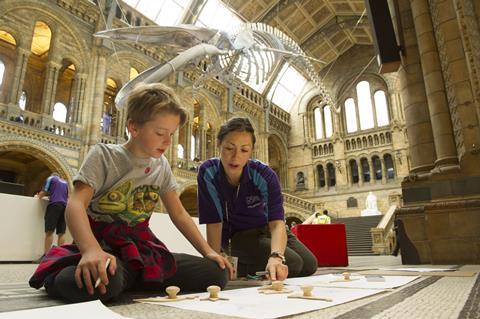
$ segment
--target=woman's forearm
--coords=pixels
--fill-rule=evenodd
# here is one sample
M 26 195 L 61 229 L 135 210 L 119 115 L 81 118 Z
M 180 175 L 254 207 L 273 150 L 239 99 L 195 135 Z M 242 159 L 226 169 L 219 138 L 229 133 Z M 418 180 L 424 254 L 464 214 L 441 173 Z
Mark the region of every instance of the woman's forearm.
M 269 222 L 269 226 L 271 234 L 271 252 L 278 252 L 283 254 L 286 248 L 287 238 L 285 226 L 285 224 L 283 220 L 275 220 L 277 221 L 273 221 Z

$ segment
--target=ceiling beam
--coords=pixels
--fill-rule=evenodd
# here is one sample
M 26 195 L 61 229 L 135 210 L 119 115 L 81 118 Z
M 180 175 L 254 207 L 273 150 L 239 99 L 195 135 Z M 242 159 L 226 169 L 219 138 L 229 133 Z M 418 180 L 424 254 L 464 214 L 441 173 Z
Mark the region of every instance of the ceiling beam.
M 268 9 L 267 9 L 263 15 L 258 18 L 258 22 L 262 22 L 266 24 L 270 21 L 274 19 L 278 14 L 281 11 L 286 7 L 292 3 L 299 1 L 297 0 L 278 0 L 277 2 Z
M 342 30 L 348 28 L 354 28 L 361 16 L 363 15 L 353 14 L 351 15 L 337 15 L 333 16 L 324 24 L 320 26 L 309 36 L 301 43 L 299 45 L 302 47 L 307 47 L 313 42 L 315 42 L 331 33 L 338 30 Z M 362 26 L 367 26 L 368 24 L 366 16 L 359 25 Z

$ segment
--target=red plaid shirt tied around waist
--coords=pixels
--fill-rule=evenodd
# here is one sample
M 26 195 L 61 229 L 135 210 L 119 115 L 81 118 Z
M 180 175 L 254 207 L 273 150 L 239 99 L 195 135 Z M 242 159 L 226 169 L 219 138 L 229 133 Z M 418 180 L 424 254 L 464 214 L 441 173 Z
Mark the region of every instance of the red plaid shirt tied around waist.
M 167 248 L 153 233 L 148 226 L 148 219 L 134 226 L 129 226 L 124 223 L 111 223 L 97 222 L 89 218 L 92 230 L 96 238 L 102 247 L 115 255 L 128 265 L 129 269 L 141 269 L 141 279 L 146 283 L 161 283 L 166 279 L 174 275 L 176 271 L 176 266 L 174 258 Z M 35 272 L 29 281 L 30 286 L 37 289 L 43 286 L 47 277 L 55 275 L 67 266 L 77 265 L 81 258 L 81 255 L 76 244 L 67 244 L 50 249 L 37 268 Z

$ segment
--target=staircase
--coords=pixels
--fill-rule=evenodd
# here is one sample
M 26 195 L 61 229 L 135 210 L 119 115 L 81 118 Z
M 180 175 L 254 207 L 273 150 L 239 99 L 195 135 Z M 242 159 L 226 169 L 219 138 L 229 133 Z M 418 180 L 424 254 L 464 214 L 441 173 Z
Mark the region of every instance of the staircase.
M 354 217 L 346 218 L 341 218 L 333 220 L 332 223 L 345 224 L 346 228 L 346 232 L 348 253 L 349 256 L 361 256 L 374 255 L 372 251 L 372 240 L 370 232 L 370 228 L 373 228 L 377 226 L 383 216 L 381 215 L 377 216 Z

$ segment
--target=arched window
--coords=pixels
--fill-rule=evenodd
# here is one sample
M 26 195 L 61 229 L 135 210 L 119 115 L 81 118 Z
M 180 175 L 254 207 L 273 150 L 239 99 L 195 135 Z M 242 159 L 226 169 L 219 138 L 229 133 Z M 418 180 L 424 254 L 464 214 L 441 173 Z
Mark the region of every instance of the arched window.
M 392 156 L 389 154 L 385 154 L 384 157 L 385 167 L 386 171 L 386 175 L 387 179 L 393 179 L 395 178 L 395 174 L 394 169 Z
M 0 60 L 0 88 L 1 86 L 2 85 L 5 71 L 5 66 L 4 62 Z
M 356 88 L 359 108 L 360 126 L 362 130 L 373 128 L 374 126 L 373 110 L 370 92 L 370 84 L 366 81 L 362 81 L 357 84 Z
M 330 187 L 335 186 L 336 182 L 335 169 L 332 163 L 328 163 L 327 165 L 328 181 L 328 186 Z
M 326 184 L 325 173 L 324 169 L 322 165 L 317 165 L 317 170 L 318 178 L 319 184 L 318 182 L 319 188 L 321 188 L 325 187 Z
M 23 90 L 20 96 L 18 104 L 20 108 L 20 109 L 25 110 L 27 101 L 27 93 L 24 91 Z
M 104 98 L 102 115 L 100 119 L 100 124 L 102 133 L 107 135 L 116 136 L 117 122 L 118 112 L 115 106 L 115 98 L 117 94 L 119 86 L 115 80 L 109 77 L 108 77 L 106 81 L 106 85 L 104 93 Z
M 374 172 L 374 176 L 376 180 L 381 180 L 382 178 L 382 170 L 380 158 L 377 156 L 373 156 L 372 159 L 372 163 Z
M 319 107 L 316 107 L 314 111 L 314 120 L 315 134 L 315 138 L 318 139 L 322 139 L 323 137 L 323 128 L 322 123 L 321 112 Z
M 365 158 L 361 158 L 360 162 L 362 170 L 363 180 L 365 182 L 369 182 L 370 180 L 370 170 L 368 160 Z
M 352 177 L 352 183 L 355 184 L 359 182 L 359 177 L 358 166 L 356 160 L 353 159 L 349 161 L 351 177 Z
M 347 92 L 353 96 L 345 100 L 344 105 L 346 132 L 351 133 L 361 130 L 365 130 L 377 127 L 381 127 L 390 124 L 386 93 L 385 90 L 373 88 L 368 81 L 364 80 L 357 83 L 354 92 Z M 374 93 L 373 90 L 377 90 Z
M 355 104 L 353 98 L 348 98 L 345 102 L 345 111 L 346 119 L 347 131 L 348 133 L 355 132 L 358 130 L 357 118 Z
M 58 103 L 55 103 L 53 111 L 53 119 L 56 121 L 65 123 L 66 122 L 67 110 L 66 106 L 62 103 L 60 102 L 56 102 Z
M 326 138 L 328 138 L 332 136 L 333 132 L 333 126 L 332 117 L 331 106 L 328 105 L 323 108 L 324 121 L 325 129 L 325 134 Z
M 184 149 L 183 145 L 179 144 L 177 146 L 177 158 L 179 158 L 183 159 L 184 157 Z
M 375 92 L 374 97 L 375 106 L 377 121 L 377 126 L 384 126 L 389 124 L 389 118 L 387 104 L 385 93 L 384 91 L 380 90 Z
M 32 41 L 31 50 L 34 54 L 38 56 L 42 56 L 49 51 L 50 47 L 51 38 L 52 36 L 50 28 L 47 24 L 41 21 L 36 21 L 35 26 L 34 33 Z

